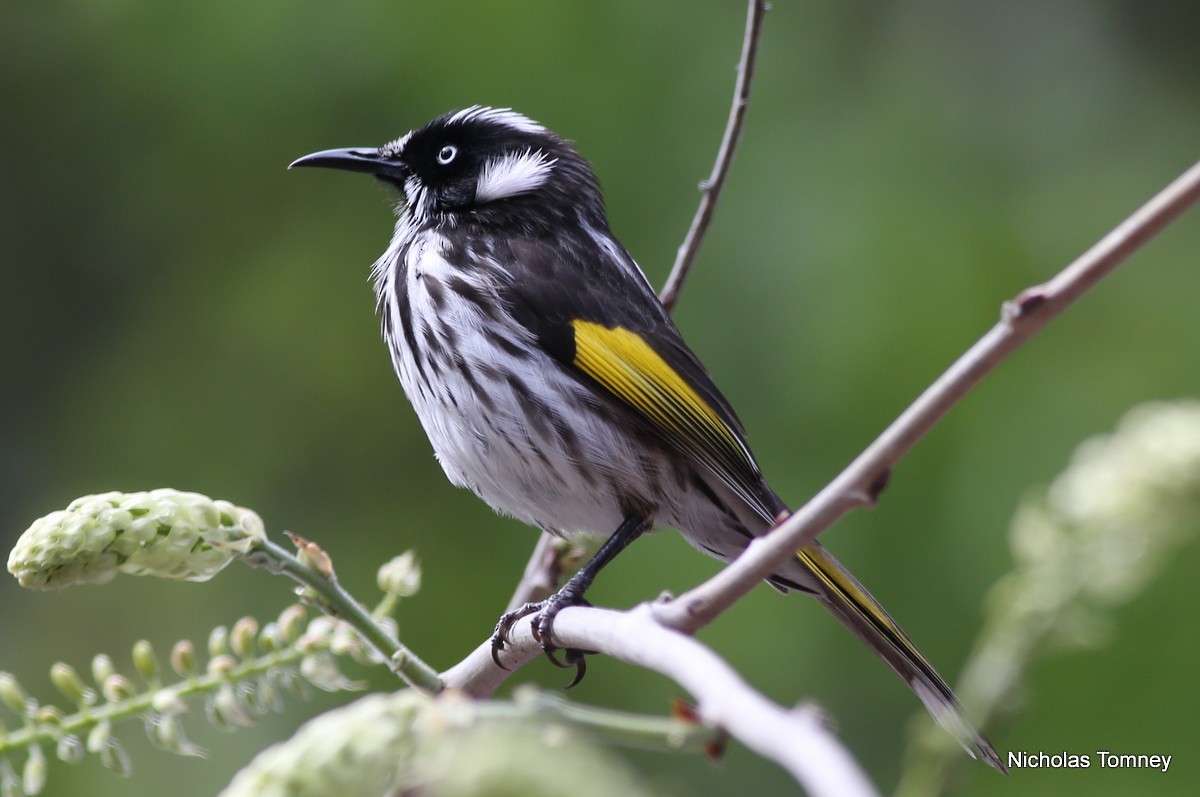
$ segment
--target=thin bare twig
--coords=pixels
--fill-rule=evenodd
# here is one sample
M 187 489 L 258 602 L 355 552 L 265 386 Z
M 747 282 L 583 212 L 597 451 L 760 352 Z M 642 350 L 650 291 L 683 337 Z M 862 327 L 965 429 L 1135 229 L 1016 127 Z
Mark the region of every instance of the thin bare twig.
M 735 151 L 740 140 L 765 15 L 770 5 L 760 0 L 751 0 L 749 4 L 742 51 L 738 66 L 733 101 L 721 144 L 710 176 L 700 186 L 702 197 L 693 220 L 660 296 L 661 301 L 668 311 L 672 310 L 692 267 L 704 236 L 711 222 L 716 205 L 730 169 Z
M 771 534 L 755 540 L 737 560 L 708 581 L 671 602 L 658 604 L 657 615 L 665 625 L 690 633 L 705 625 L 790 559 L 796 550 L 809 544 L 842 515 L 857 506 L 872 505 L 895 465 L 960 399 L 1015 350 L 1200 198 L 1200 166 L 1198 162 L 1048 282 L 1026 289 L 1002 307 L 1001 320 L 946 371 L 853 462 L 808 503 L 780 524 Z
M 877 793 L 855 760 L 824 725 L 815 710 L 781 708 L 748 685 L 735 670 L 710 649 L 689 636 L 664 628 L 655 620 L 651 604 L 644 604 L 624 612 L 588 607 L 574 607 L 563 610 L 556 620 L 554 632 L 558 644 L 590 649 L 663 674 L 685 688 L 696 699 L 698 712 L 704 721 L 721 728 L 750 749 L 782 766 L 813 796 L 865 797 Z M 508 673 L 495 668 L 489 643 L 485 643 L 442 677 L 447 686 L 475 697 L 488 697 Z M 532 635 L 529 618 L 523 619 L 511 630 L 505 650 L 505 662 L 514 669 L 542 653 Z
M 672 311 L 684 285 L 711 220 L 740 138 L 764 20 L 769 4 L 760 0 L 750 0 L 731 110 L 711 174 L 701 185 L 702 197 L 686 237 L 678 251 L 676 260 L 659 298 L 668 311 Z M 547 556 L 547 551 L 553 551 L 555 538 L 547 532 L 542 531 L 528 562 L 522 579 L 515 590 L 507 611 L 544 598 L 555 589 L 564 570 L 558 556 Z

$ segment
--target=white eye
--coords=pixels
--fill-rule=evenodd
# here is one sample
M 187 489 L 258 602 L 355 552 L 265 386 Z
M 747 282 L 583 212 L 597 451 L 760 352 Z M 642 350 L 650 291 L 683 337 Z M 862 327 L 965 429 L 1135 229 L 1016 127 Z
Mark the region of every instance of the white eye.
M 439 152 L 436 157 L 439 164 L 443 165 L 447 165 L 454 160 L 458 153 L 458 149 L 452 145 L 445 145 Z

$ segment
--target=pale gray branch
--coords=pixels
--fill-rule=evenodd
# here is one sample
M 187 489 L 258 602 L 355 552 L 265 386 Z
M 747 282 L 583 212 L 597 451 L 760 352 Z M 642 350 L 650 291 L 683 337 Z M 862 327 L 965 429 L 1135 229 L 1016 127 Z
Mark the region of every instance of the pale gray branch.
M 657 617 L 667 626 L 691 633 L 713 619 L 790 559 L 796 550 L 809 544 L 843 514 L 858 506 L 873 504 L 895 465 L 958 401 L 1015 350 L 1200 198 L 1200 166 L 1198 162 L 1048 282 L 1027 289 L 1003 306 L 1000 321 L 955 362 L 856 459 L 808 503 L 781 523 L 772 533 L 753 542 L 738 560 L 703 584 L 671 602 L 657 604 Z
M 854 759 L 824 725 L 816 711 L 802 708 L 788 710 L 774 703 L 748 685 L 732 667 L 699 641 L 658 624 L 650 604 L 643 604 L 625 612 L 587 607 L 565 608 L 555 620 L 555 641 L 564 646 L 592 650 L 666 675 L 687 690 L 696 701 L 701 719 L 723 729 L 749 749 L 785 768 L 809 794 L 818 797 L 863 797 L 877 793 Z M 494 667 L 488 642 L 442 676 L 447 686 L 481 698 L 490 695 L 509 673 Z M 513 627 L 502 660 L 513 669 L 542 653 L 532 636 L 528 617 Z

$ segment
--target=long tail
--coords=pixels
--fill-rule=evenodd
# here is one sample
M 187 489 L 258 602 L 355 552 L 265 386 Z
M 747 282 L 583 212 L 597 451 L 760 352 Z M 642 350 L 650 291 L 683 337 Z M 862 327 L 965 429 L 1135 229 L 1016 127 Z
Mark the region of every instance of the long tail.
M 835 617 L 851 630 L 904 680 L 917 695 L 937 722 L 958 741 L 972 757 L 978 757 L 1000 772 L 1007 773 L 1005 766 L 988 740 L 974 728 L 964 715 L 961 705 L 951 689 L 906 634 L 861 584 L 826 550 L 818 544 L 803 549 L 796 554 L 801 565 L 812 574 L 819 586 L 817 597 Z

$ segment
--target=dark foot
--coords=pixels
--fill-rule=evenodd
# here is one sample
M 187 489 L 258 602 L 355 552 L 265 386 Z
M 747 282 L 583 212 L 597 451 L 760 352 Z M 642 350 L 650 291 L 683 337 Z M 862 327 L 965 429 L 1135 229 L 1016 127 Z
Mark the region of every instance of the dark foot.
M 496 625 L 491 641 L 491 652 L 494 663 L 502 669 L 508 670 L 500 660 L 499 655 L 505 645 L 508 634 L 515 623 L 524 617 L 540 610 L 545 601 L 527 603 L 510 612 L 503 614 Z
M 517 621 L 531 614 L 538 614 L 532 624 L 532 633 L 551 662 L 562 668 L 574 667 L 577 673 L 567 688 L 571 688 L 582 680 L 586 670 L 585 655 L 590 652 L 576 649 L 565 649 L 562 661 L 555 654 L 558 649 L 551 641 L 554 620 L 561 610 L 570 606 L 590 605 L 585 600 L 568 595 L 561 590 L 543 601 L 526 604 L 513 611 L 502 615 L 495 629 L 491 642 L 493 660 L 501 669 L 507 669 L 500 660 L 499 655 L 503 648 L 508 634 Z
M 650 526 L 653 513 L 628 515 L 592 558 L 557 592 L 541 602 L 527 604 L 501 617 L 491 641 L 492 657 L 497 666 L 507 670 L 498 658 L 511 627 L 522 617 L 536 613 L 533 623 L 533 633 L 552 662 L 561 667 L 576 667 L 577 673 L 570 686 L 577 684 L 585 672 L 584 657 L 588 651 L 566 649 L 563 662 L 552 656 L 555 648 L 551 642 L 554 619 L 561 610 L 569 606 L 588 605 L 582 597 L 601 569 Z

